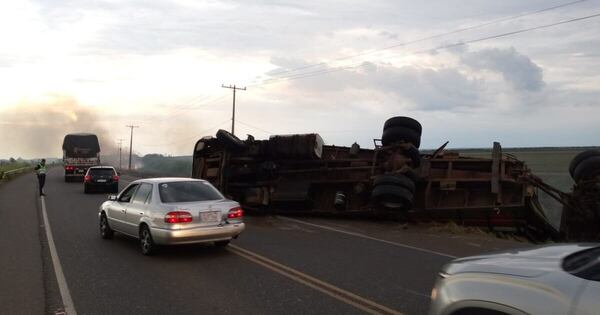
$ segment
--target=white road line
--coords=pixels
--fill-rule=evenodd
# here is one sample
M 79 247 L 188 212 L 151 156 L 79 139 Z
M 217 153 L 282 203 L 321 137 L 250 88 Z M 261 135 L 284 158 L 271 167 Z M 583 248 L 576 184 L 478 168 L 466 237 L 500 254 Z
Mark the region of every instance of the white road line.
M 44 196 L 40 196 L 43 217 L 47 240 L 55 273 L 65 312 L 65 314 L 70 315 L 76 315 L 77 313 L 72 299 L 68 287 L 61 265 L 60 261 L 53 238 L 50 225 L 47 214 Z
M 394 242 L 373 237 L 363 234 L 354 232 L 346 231 L 328 226 L 311 223 L 304 221 L 287 217 L 277 216 L 278 218 L 289 221 L 319 228 L 340 233 L 353 236 L 367 239 L 399 247 L 406 248 L 419 251 L 441 256 L 451 258 L 457 258 L 457 256 L 452 255 L 432 250 L 417 247 L 405 244 Z

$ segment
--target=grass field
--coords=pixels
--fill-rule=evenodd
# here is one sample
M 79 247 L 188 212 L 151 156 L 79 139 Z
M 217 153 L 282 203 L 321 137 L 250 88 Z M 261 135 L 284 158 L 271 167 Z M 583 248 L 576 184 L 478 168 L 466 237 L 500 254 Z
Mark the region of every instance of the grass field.
M 0 164 L 0 173 L 17 169 L 29 166 L 31 166 L 31 164 L 26 162 L 16 162 L 12 163 Z
M 503 150 L 504 153 L 508 153 L 525 162 L 535 175 L 541 178 L 547 183 L 565 192 L 571 191 L 574 182 L 570 176 L 568 169 L 570 162 L 574 156 L 581 152 L 590 148 L 522 148 L 512 149 L 508 148 Z M 550 221 L 554 226 L 558 227 L 562 210 L 562 205 L 546 195 L 542 192 L 539 192 L 539 198 Z M 491 150 L 483 150 L 467 149 L 465 150 L 456 150 L 463 156 L 480 157 L 491 158 Z

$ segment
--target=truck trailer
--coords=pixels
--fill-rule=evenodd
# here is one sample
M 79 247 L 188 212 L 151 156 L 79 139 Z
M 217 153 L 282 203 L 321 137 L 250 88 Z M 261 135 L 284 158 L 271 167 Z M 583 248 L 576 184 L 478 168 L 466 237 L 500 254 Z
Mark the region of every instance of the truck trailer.
M 82 181 L 89 167 L 100 165 L 100 148 L 97 136 L 95 134 L 87 133 L 73 133 L 65 135 L 62 147 L 63 151 L 64 178 L 65 182 L 76 181 Z
M 399 116 L 388 119 L 384 125 L 382 137 L 373 141 L 374 149 L 361 148 L 355 143 L 349 147 L 326 145 L 318 134 L 275 135 L 266 140 L 257 140 L 250 136 L 244 142 L 225 130 L 219 130 L 215 137 L 210 136 L 199 139 L 194 147 L 192 177 L 208 180 L 226 195 L 239 202 L 249 211 L 287 214 L 357 216 L 361 215 L 383 217 L 412 221 L 455 222 L 459 224 L 484 227 L 496 231 L 505 231 L 523 234 L 532 239 L 563 239 L 570 236 L 565 231 L 581 230 L 574 222 L 588 226 L 600 222 L 600 216 L 588 222 L 578 221 L 582 198 L 572 198 L 578 193 L 564 193 L 548 185 L 534 175 L 524 162 L 504 153 L 499 143 L 494 143 L 491 158 L 471 158 L 445 149 L 447 142 L 431 153 L 422 154 L 419 150 L 422 127 L 417 121 L 408 117 Z M 540 189 L 564 205 L 563 222 L 570 222 L 571 226 L 553 227 L 537 199 Z M 587 176 L 586 180 L 598 183 L 597 176 Z M 588 239 L 596 237 L 590 234 L 580 238 Z M 600 210 L 595 209 L 592 215 L 598 215 Z M 592 196 L 597 201 L 600 196 Z

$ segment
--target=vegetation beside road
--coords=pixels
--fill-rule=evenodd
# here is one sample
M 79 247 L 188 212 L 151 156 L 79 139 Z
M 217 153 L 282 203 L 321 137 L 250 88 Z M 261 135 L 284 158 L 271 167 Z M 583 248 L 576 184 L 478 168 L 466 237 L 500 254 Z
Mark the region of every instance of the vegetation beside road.
M 143 174 L 148 174 L 150 175 L 154 174 L 162 176 L 191 177 L 192 161 L 191 156 L 182 156 L 176 157 L 168 156 L 164 156 L 160 154 L 149 154 L 142 157 L 142 161 L 143 165 L 138 171 Z
M 4 172 L 5 172 L 21 168 L 27 167 L 32 165 L 32 162 L 27 160 L 10 158 L 9 160 L 0 160 L 0 174 Z
M 574 156 L 583 151 L 591 149 L 596 149 L 596 147 L 548 147 L 546 148 L 504 148 L 502 153 L 508 153 L 525 162 L 535 175 L 539 177 L 547 183 L 565 192 L 570 192 L 574 184 L 574 182 L 568 171 L 569 165 Z M 556 226 L 559 226 L 562 210 L 562 205 L 539 190 L 539 199 L 551 223 Z M 458 151 L 461 155 L 473 157 L 480 157 L 491 158 L 491 150 L 483 149 L 456 149 L 452 151 Z

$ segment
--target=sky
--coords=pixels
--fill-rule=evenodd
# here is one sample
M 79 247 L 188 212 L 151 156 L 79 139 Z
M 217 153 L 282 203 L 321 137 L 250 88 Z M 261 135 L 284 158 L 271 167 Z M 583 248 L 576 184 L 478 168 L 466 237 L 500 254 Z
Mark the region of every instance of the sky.
M 62 136 L 71 132 L 94 132 L 99 135 L 104 154 L 116 150 L 118 138 L 127 148 L 131 131 L 125 125 L 134 125 L 133 150 L 139 154 L 191 155 L 195 141 L 220 129 L 231 130 L 232 90 L 223 88 L 222 84 L 248 88 L 236 94 L 236 134 L 244 140 L 249 133 L 262 140 L 272 134 L 319 133 L 328 144 L 373 147 L 373 139 L 380 139 L 385 119 L 394 116 L 410 116 L 423 124 L 422 148 L 436 148 L 448 140 L 452 148 L 489 147 L 497 140 L 505 147 L 569 146 L 599 146 L 600 123 L 600 16 L 506 36 L 496 36 L 600 13 L 600 0 L 573 1 L 563 0 L 448 0 L 412 1 L 396 0 L 302 1 L 296 0 L 210 1 L 188 0 L 154 1 L 126 0 L 96 1 L 46 0 L 42 1 L 3 1 L 0 7 L 0 157 L 61 157 Z

